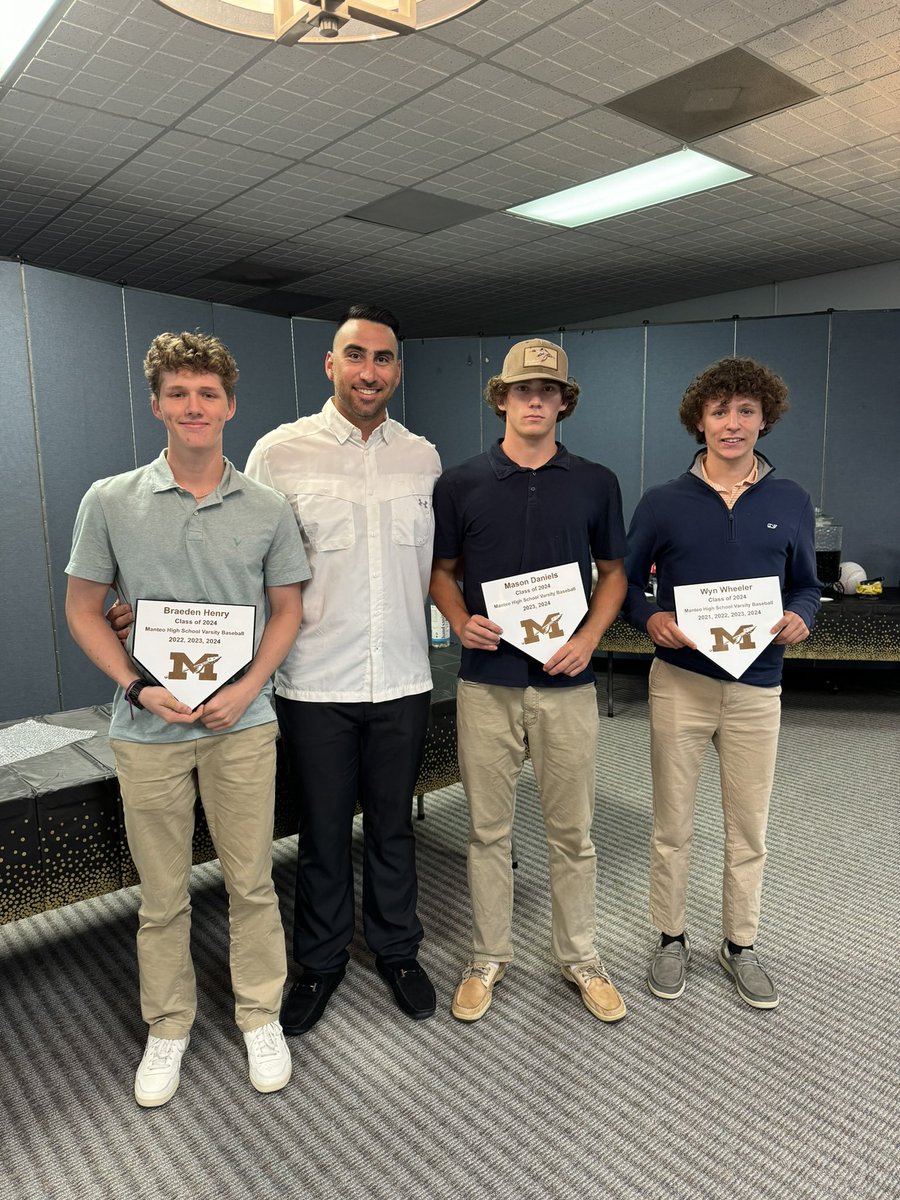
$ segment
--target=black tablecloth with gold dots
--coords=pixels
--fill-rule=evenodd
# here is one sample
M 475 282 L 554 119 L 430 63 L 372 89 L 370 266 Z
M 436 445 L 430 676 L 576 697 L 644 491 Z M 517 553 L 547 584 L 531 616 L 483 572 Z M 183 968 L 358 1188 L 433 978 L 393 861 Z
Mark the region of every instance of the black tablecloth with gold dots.
M 38 723 L 82 731 L 89 736 L 41 754 L 0 766 L 0 924 L 140 882 L 127 846 L 113 755 L 108 743 L 109 706 L 97 706 L 33 718 Z M 446 786 L 459 780 L 456 752 L 455 697 L 458 648 L 431 651 L 434 688 L 423 766 L 416 788 L 417 796 Z M 280 747 L 276 792 L 276 838 L 297 833 L 295 796 Z M 198 796 L 192 859 L 197 864 L 215 858 L 215 852 Z M 0 728 L 8 729 L 25 723 L 8 722 Z
M 806 641 L 786 649 L 786 658 L 825 661 L 844 661 L 881 663 L 900 661 L 900 588 L 888 588 L 879 596 L 834 597 L 823 602 L 810 636 Z M 648 654 L 654 650 L 651 640 L 619 618 L 613 623 L 600 642 L 599 650 L 615 653 Z
M 39 722 L 90 732 L 90 736 L 34 757 L 0 766 L 0 924 L 139 882 L 128 850 L 113 757 L 108 742 L 109 708 L 98 706 L 35 718 Z M 788 657 L 815 661 L 900 662 L 900 589 L 893 588 L 876 597 L 839 598 L 824 604 L 809 640 L 786 651 Z M 455 696 L 459 649 L 456 645 L 430 652 L 434 687 L 424 763 L 416 788 L 417 796 L 449 785 L 459 780 L 456 749 Z M 277 838 L 297 832 L 295 796 L 283 757 L 280 753 L 274 812 Z M 653 651 L 649 639 L 618 619 L 600 642 L 599 651 L 644 655 Z M 192 855 L 195 864 L 216 857 L 199 798 Z

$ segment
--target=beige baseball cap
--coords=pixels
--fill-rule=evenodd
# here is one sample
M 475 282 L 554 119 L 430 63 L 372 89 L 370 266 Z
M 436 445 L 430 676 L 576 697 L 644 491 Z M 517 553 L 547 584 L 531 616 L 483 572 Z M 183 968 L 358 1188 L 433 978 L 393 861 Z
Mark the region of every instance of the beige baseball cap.
M 544 339 L 537 338 L 517 343 L 511 347 L 505 358 L 500 377 L 503 382 L 508 384 L 530 379 L 546 379 L 565 384 L 568 380 L 568 358 L 562 347 Z

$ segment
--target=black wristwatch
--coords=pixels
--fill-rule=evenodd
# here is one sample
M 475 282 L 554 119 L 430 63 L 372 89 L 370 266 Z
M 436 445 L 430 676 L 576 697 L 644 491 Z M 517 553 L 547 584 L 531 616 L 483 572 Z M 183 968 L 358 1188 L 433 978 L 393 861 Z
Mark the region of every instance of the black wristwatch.
M 139 698 L 140 692 L 148 685 L 148 681 L 141 678 L 135 678 L 124 690 L 124 695 L 129 705 L 140 710 L 145 709 Z

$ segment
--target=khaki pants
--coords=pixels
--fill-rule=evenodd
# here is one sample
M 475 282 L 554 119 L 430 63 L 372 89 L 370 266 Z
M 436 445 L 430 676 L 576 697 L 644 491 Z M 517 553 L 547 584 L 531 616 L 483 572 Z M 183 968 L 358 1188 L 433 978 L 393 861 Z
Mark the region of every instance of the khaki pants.
M 460 772 L 470 809 L 468 876 L 473 916 L 473 946 L 476 959 L 504 962 L 513 958 L 512 937 L 513 884 L 511 846 L 517 781 L 525 758 L 526 736 L 537 780 L 548 842 L 552 911 L 552 951 L 558 963 L 582 963 L 596 957 L 596 853 L 590 836 L 595 794 L 595 756 L 599 725 L 595 687 L 591 684 L 568 688 L 517 688 L 478 684 L 460 680 L 457 693 L 457 717 Z
M 173 743 L 147 744 L 111 739 L 123 801 L 128 843 L 142 882 L 137 941 L 142 1013 L 154 1037 L 182 1038 L 189 1032 L 196 1014 L 196 985 L 190 950 L 191 910 L 189 892 L 195 800 L 198 786 L 211 836 L 221 864 L 229 899 L 230 963 L 237 1026 L 245 1033 L 277 1019 L 286 972 L 284 933 L 272 880 L 272 853 L 276 725 L 275 721 L 236 732 Z
M 686 899 L 696 789 L 705 751 L 710 739 L 718 752 L 725 834 L 722 916 L 724 935 L 739 945 L 753 945 L 758 930 L 763 872 L 766 856 L 765 837 L 780 723 L 780 687 L 765 688 L 714 679 L 655 659 L 651 667 L 649 688 L 653 790 L 653 823 L 650 871 L 650 918 L 655 927 L 668 935 L 679 935 L 686 927 Z

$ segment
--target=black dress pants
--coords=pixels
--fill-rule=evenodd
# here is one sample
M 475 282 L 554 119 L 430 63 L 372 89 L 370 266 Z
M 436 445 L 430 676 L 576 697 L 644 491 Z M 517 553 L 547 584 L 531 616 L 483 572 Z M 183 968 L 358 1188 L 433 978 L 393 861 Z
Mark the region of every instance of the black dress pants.
M 430 691 L 379 703 L 326 703 L 295 701 L 276 696 L 276 710 L 294 785 L 298 788 L 299 831 L 293 955 L 298 966 L 321 972 L 338 970 L 347 963 L 354 930 L 354 890 L 351 851 L 354 812 L 359 803 L 363 814 L 363 929 L 368 948 L 388 961 L 415 957 L 424 932 L 416 914 L 417 886 L 412 809 L 415 784 L 420 770 L 430 707 Z

